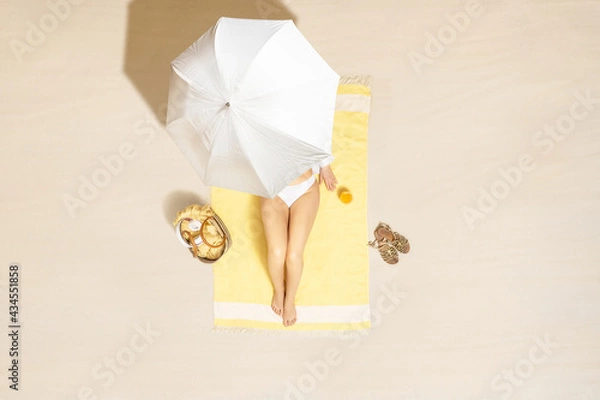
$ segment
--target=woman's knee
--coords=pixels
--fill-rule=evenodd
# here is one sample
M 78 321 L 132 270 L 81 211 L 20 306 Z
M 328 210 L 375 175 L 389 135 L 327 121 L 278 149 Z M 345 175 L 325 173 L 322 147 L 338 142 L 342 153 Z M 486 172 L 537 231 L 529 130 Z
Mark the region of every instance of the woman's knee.
M 303 260 L 303 252 L 297 250 L 292 248 L 288 248 L 285 259 L 288 265 L 292 264 L 294 265 L 298 264 L 302 264 Z
M 285 261 L 286 257 L 286 248 L 283 246 L 278 246 L 273 246 L 268 249 L 269 257 L 272 260 L 279 263 L 283 263 Z

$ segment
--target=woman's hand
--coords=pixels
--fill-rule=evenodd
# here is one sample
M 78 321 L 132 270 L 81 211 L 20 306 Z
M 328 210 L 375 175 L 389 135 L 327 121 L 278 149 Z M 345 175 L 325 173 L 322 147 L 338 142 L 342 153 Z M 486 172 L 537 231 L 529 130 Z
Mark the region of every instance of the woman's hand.
M 319 184 L 324 181 L 326 187 L 329 191 L 333 191 L 336 187 L 337 183 L 337 180 L 330 166 L 328 165 L 320 169 L 319 176 Z

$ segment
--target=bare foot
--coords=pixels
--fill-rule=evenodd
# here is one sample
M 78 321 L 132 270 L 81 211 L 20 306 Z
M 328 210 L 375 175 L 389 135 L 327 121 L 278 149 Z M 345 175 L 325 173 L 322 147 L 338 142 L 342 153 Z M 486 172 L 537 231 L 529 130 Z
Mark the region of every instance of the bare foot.
M 285 301 L 283 311 L 283 325 L 287 327 L 294 325 L 297 319 L 296 312 L 295 304 L 291 301 Z
M 276 290 L 273 295 L 271 307 L 274 312 L 281 317 L 282 313 L 284 299 L 284 295 L 283 292 L 279 293 Z

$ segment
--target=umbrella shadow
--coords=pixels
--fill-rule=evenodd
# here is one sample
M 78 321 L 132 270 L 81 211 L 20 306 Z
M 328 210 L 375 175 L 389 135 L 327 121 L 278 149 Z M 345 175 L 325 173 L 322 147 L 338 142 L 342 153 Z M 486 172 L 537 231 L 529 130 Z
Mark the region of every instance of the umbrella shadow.
M 297 21 L 284 4 L 291 0 L 198 0 L 133 0 L 128 6 L 128 19 L 124 66 L 124 71 L 158 119 L 162 124 L 166 124 L 166 115 L 170 69 L 170 62 L 197 40 L 222 17 L 257 19 L 291 19 Z

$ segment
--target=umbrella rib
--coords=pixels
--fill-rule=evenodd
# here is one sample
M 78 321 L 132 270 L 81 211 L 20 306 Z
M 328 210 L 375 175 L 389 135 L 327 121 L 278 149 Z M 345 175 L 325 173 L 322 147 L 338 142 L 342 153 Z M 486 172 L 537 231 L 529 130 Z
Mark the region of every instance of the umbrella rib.
M 212 41 L 213 50 L 214 58 L 216 66 L 217 78 L 218 78 L 221 90 L 222 91 L 226 89 L 224 84 L 224 80 L 222 72 L 219 63 L 219 58 L 217 55 L 216 42 L 217 44 L 217 35 L 215 31 L 215 35 L 213 40 Z
M 246 146 L 240 141 L 240 148 L 243 153 L 245 158 L 252 169 L 254 171 L 255 175 L 263 186 L 266 187 L 265 181 L 261 177 L 261 175 L 252 161 L 252 159 L 249 155 L 246 150 Z M 248 126 L 249 127 L 251 126 L 247 122 L 242 119 L 244 118 L 238 118 L 243 124 L 233 124 L 237 125 L 238 129 L 243 130 L 245 139 L 249 134 Z
M 200 94 L 205 95 L 205 99 L 210 101 L 214 95 L 214 93 L 209 93 L 205 88 L 201 87 L 197 87 L 195 83 L 191 81 L 176 67 L 173 64 L 172 67 L 179 78 L 186 82 L 189 86 L 192 89 Z

